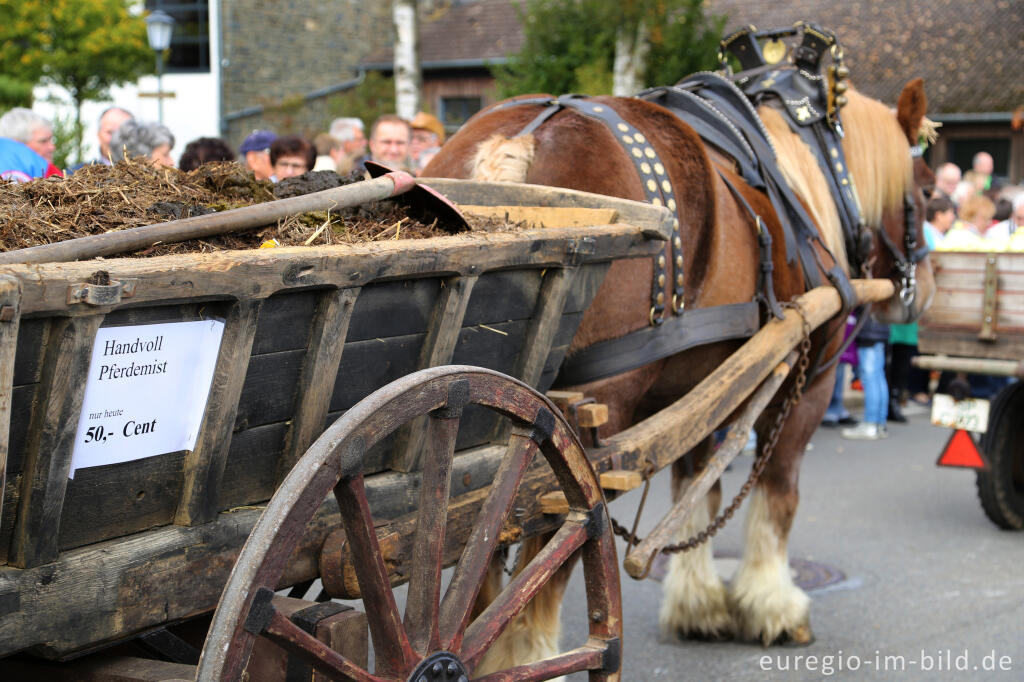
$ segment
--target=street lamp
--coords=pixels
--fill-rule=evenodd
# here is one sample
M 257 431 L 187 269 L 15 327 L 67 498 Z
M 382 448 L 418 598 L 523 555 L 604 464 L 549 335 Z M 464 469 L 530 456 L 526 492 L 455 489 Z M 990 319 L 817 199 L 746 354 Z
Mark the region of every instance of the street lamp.
M 158 122 L 163 124 L 163 90 L 162 86 L 163 64 L 163 53 L 170 45 L 173 28 L 175 21 L 170 15 L 157 9 L 151 13 L 145 18 L 149 45 L 156 52 L 156 58 L 158 81 L 157 95 L 158 103 Z

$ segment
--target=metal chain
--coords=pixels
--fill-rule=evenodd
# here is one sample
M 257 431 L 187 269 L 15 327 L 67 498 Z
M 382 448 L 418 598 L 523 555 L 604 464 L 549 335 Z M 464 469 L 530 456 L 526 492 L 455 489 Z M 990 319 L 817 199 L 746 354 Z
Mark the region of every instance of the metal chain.
M 776 446 L 783 427 L 792 409 L 801 399 L 807 378 L 807 371 L 810 359 L 810 340 L 811 328 L 805 312 L 798 302 L 783 302 L 782 307 L 796 310 L 802 319 L 803 337 L 799 346 L 800 354 L 797 363 L 797 373 L 792 388 L 783 403 L 764 444 L 754 463 L 750 475 L 737 494 L 730 505 L 701 531 L 684 542 L 665 546 L 659 551 L 666 554 L 685 552 L 702 544 L 715 535 L 737 511 L 763 472 Z M 643 507 L 641 503 L 632 531 L 627 530 L 612 517 L 611 521 L 613 532 L 628 541 L 627 553 L 632 546 L 641 543 L 643 539 L 634 535 Z M 645 482 L 649 477 L 645 469 Z

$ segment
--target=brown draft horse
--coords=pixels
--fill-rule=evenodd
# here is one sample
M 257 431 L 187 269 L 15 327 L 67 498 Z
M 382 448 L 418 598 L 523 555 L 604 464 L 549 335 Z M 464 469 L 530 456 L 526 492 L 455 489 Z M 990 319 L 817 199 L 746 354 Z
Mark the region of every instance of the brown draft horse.
M 798 470 L 806 447 L 827 406 L 834 381 L 834 368 L 809 381 L 802 399 L 783 426 L 778 445 L 750 499 L 744 556 L 728 591 L 713 567 L 710 543 L 671 558 L 660 617 L 663 632 L 673 636 L 809 643 L 809 597 L 790 580 L 786 542 L 798 504 Z M 798 263 L 787 264 L 780 225 L 766 196 L 746 185 L 733 170 L 732 162 L 709 147 L 688 126 L 662 107 L 639 99 L 595 97 L 644 134 L 665 165 L 676 194 L 683 246 L 686 309 L 749 301 L 755 295 L 758 252 L 753 222 L 718 175 L 724 173 L 767 224 L 773 235 L 774 289 L 781 302 L 806 291 Z M 558 113 L 530 134 L 516 136 L 541 110 L 536 104 L 483 111 L 458 132 L 426 168 L 424 176 L 527 182 L 643 200 L 641 181 L 625 152 L 603 124 L 569 110 Z M 905 193 L 911 192 L 918 207 L 916 230 L 920 230 L 923 197 L 913 184 L 910 145 L 916 143 L 926 106 L 921 79 L 906 85 L 897 112 L 851 89 L 842 114 L 846 135 L 842 143 L 867 225 L 887 232 L 895 244 L 903 244 Z M 611 378 L 573 387 L 609 405 L 612 420 L 604 429 L 609 435 L 668 405 L 685 394 L 739 345 L 731 342 L 696 348 Z M 646 260 L 624 260 L 613 263 L 595 300 L 585 314 L 570 351 L 648 326 L 653 262 Z M 837 210 L 811 152 L 774 109 L 763 107 L 758 111 L 770 134 L 783 174 L 816 222 L 824 245 L 847 267 Z M 534 600 L 545 613 L 523 613 L 530 625 L 514 624 L 477 673 L 556 654 L 559 614 L 539 597 Z M 875 317 L 888 322 L 910 322 L 926 308 L 934 288 L 929 264 L 919 263 L 917 297 L 907 306 L 896 298 L 874 307 Z M 721 494 L 717 486 L 680 534 L 682 540 L 704 527 L 717 511 Z M 893 260 L 874 234 L 873 276 L 893 277 Z M 772 404 L 756 425 L 759 442 L 763 440 L 780 407 Z M 811 336 L 816 348 L 827 344 L 826 357 L 835 352 L 838 341 L 830 332 Z M 674 496 L 685 482 L 681 457 L 673 467 Z M 710 453 L 710 439 L 691 454 L 698 463 Z M 565 583 L 550 584 L 558 602 Z M 821 251 L 826 268 L 834 262 Z

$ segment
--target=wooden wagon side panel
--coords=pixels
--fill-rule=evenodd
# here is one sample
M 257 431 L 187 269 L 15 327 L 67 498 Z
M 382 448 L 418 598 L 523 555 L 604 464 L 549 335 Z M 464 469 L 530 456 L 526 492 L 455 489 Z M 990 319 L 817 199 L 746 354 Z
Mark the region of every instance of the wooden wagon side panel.
M 1000 359 L 1024 359 L 1024 253 L 980 253 L 936 252 L 931 255 L 936 281 L 936 293 L 931 306 L 922 319 L 919 337 L 919 348 L 922 353 Z M 986 309 L 986 284 L 987 268 L 994 268 L 995 286 L 991 290 L 995 297 L 994 311 Z M 995 338 L 980 338 L 987 322 Z
M 30 570 L 0 565 L 0 657 L 29 647 L 48 656 L 64 656 L 213 608 L 227 570 L 258 510 L 237 508 L 267 500 L 283 472 L 335 416 L 384 383 L 448 357 L 524 374 L 543 388 L 549 383 L 611 259 L 657 255 L 671 227 L 667 212 L 639 205 L 641 225 L 617 225 L 461 236 L 410 243 L 171 256 L 149 259 L 109 259 L 101 264 L 114 280 L 138 282 L 123 300 L 94 307 L 69 300 L 67 291 L 95 273 L 96 262 L 3 267 L 22 284 L 22 315 L 8 378 L 3 374 L 0 416 L 7 420 L 7 479 L 0 514 L 0 559 L 10 553 Z M 167 453 L 129 462 L 79 470 L 68 480 L 73 443 L 95 331 L 100 327 L 198 320 L 210 317 L 228 320 L 198 446 L 190 453 Z M 388 516 L 414 509 L 418 473 L 389 472 L 383 453 L 374 461 L 370 488 Z M 484 486 L 493 472 L 492 447 L 462 451 L 453 464 L 452 495 L 463 495 Z M 315 576 L 316 550 L 327 531 L 321 526 L 295 568 L 295 579 Z M 493 436 L 486 429 L 469 440 L 485 445 Z

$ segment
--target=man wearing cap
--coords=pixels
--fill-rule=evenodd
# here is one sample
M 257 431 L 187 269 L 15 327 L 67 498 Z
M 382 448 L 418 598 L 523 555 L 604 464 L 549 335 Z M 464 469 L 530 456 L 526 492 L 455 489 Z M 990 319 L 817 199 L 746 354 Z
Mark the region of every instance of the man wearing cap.
M 420 111 L 414 118 L 411 125 L 412 130 L 409 153 L 413 170 L 418 174 L 429 162 L 440 148 L 445 139 L 445 131 L 441 121 L 431 114 Z
M 244 139 L 239 151 L 244 160 L 245 167 L 253 172 L 257 180 L 269 180 L 274 172 L 270 157 L 270 146 L 277 138 L 276 134 L 267 130 L 257 130 Z

